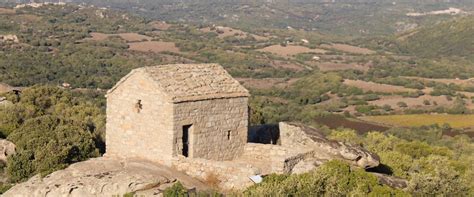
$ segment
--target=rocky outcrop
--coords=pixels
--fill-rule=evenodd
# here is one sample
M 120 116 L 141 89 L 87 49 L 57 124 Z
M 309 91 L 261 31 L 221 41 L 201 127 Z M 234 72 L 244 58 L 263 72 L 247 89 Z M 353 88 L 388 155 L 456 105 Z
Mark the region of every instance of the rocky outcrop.
M 4 139 L 0 139 L 0 162 L 5 163 L 7 162 L 7 157 L 15 153 L 16 148 L 15 144 L 9 141 Z
M 408 182 L 407 180 L 391 176 L 385 174 L 377 173 L 371 173 L 374 175 L 378 178 L 380 183 L 391 187 L 398 188 L 405 188 L 408 186 Z
M 313 128 L 298 124 L 281 122 L 279 123 L 279 127 L 281 146 L 286 147 L 290 147 L 294 149 L 310 149 L 314 150 L 313 158 L 320 160 L 342 159 L 347 161 L 356 166 L 367 169 L 375 167 L 380 164 L 379 158 L 377 155 L 366 150 L 362 147 L 341 142 L 329 140 L 320 132 Z
M 18 43 L 19 41 L 18 37 L 16 35 L 12 35 L 11 34 L 7 35 L 0 35 L 0 41 L 4 41 L 5 42 L 9 41 L 13 42 Z
M 17 197 L 30 196 L 107 196 L 117 195 L 120 196 L 130 192 L 134 192 L 138 195 L 151 196 L 156 195 L 160 195 L 165 188 L 172 185 L 174 182 L 179 181 L 187 188 L 195 188 L 198 190 L 203 190 L 208 189 L 206 185 L 201 182 L 168 167 L 146 161 L 136 160 L 121 160 L 103 157 L 74 164 L 63 170 L 57 171 L 43 178 L 38 175 L 23 183 L 16 185 L 4 194 L 5 197 L 13 196 Z

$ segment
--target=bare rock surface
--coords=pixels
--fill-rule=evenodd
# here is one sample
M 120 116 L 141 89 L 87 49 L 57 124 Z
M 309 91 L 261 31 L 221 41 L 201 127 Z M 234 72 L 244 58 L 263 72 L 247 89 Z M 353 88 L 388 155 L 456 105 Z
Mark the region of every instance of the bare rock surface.
M 7 157 L 15 153 L 16 147 L 13 143 L 9 141 L 4 139 L 0 139 L 0 162 L 6 163 L 7 161 Z
M 138 194 L 146 194 L 146 196 L 161 195 L 162 190 L 174 184 L 174 182 L 179 181 L 187 188 L 194 188 L 198 190 L 204 190 L 209 189 L 205 184 L 190 177 L 182 173 L 165 166 L 150 162 L 136 159 L 132 160 L 122 160 L 104 157 L 92 159 L 74 164 L 63 170 L 57 171 L 43 178 L 38 175 L 23 183 L 16 185 L 4 194 L 5 197 L 13 196 L 17 197 L 30 196 L 79 196 L 83 197 L 92 196 L 109 196 L 116 195 L 121 196 L 130 192 L 135 192 Z
M 380 183 L 391 187 L 398 188 L 405 188 L 408 186 L 408 182 L 407 180 L 391 176 L 385 174 L 377 173 L 371 173 L 374 175 L 378 178 Z
M 279 125 L 281 146 L 288 147 L 292 147 L 293 149 L 302 148 L 315 150 L 313 157 L 319 160 L 323 160 L 342 159 L 347 161 L 356 166 L 367 169 L 375 167 L 380 164 L 379 158 L 376 154 L 372 153 L 360 146 L 353 145 L 327 139 L 323 134 L 316 129 L 295 123 L 290 123 L 280 122 Z

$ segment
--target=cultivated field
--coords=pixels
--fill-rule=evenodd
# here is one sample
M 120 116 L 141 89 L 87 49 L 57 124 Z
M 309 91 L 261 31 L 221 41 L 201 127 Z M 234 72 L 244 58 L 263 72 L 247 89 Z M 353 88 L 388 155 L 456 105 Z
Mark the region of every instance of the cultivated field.
M 131 42 L 146 41 L 144 40 L 149 41 L 153 38 L 147 36 L 135 33 L 122 33 L 117 35 L 119 36 L 128 42 Z
M 0 14 L 15 14 L 16 12 L 14 9 L 0 8 Z
M 251 36 L 260 41 L 268 40 L 268 38 L 266 37 L 261 36 L 253 34 L 236 29 L 235 29 L 228 27 L 217 27 L 214 29 L 209 28 L 211 27 L 206 27 L 206 28 L 199 29 L 204 32 L 213 32 L 218 33 L 218 37 L 221 38 L 232 36 L 239 38 L 245 38 L 249 36 Z
M 282 61 L 273 61 L 272 60 L 271 65 L 276 68 L 281 68 L 295 71 L 299 71 L 306 70 L 305 66 L 295 63 L 288 62 Z
M 293 79 L 287 80 L 283 78 L 265 78 L 261 79 L 247 78 L 236 78 L 240 83 L 246 87 L 251 88 L 260 89 L 264 89 L 281 88 L 279 89 L 287 88 L 292 84 L 296 82 L 299 79 Z
M 286 57 L 290 57 L 297 54 L 302 53 L 316 53 L 323 54 L 327 52 L 326 50 L 320 49 L 311 49 L 307 47 L 294 45 L 280 46 L 282 45 L 273 45 L 257 50 L 259 51 L 272 53 L 281 56 Z
M 137 42 L 129 43 L 129 50 L 139 51 L 144 52 L 150 52 L 159 53 L 167 51 L 169 52 L 180 53 L 179 48 L 177 48 L 173 42 L 152 41 L 147 41 L 145 42 Z
M 328 62 L 323 62 L 325 63 L 320 63 L 316 64 L 322 72 L 323 71 L 329 71 L 344 70 L 355 69 L 353 70 L 367 71 L 369 68 L 369 66 L 362 65 L 356 64 L 337 63 Z
M 371 121 L 388 125 L 397 126 L 415 127 L 420 126 L 427 125 L 431 125 L 435 124 L 442 125 L 446 123 L 450 125 L 451 127 L 456 128 L 465 128 L 474 127 L 474 115 L 461 115 L 439 114 L 414 114 L 412 115 L 399 115 L 377 116 L 372 116 L 362 117 L 360 118 L 367 121 Z
M 326 48 L 333 49 L 345 52 L 357 54 L 362 54 L 367 55 L 376 53 L 375 52 L 375 51 L 365 48 L 358 47 L 344 44 L 322 44 L 321 46 L 322 48 Z
M 402 102 L 406 103 L 408 107 L 412 108 L 421 107 L 425 107 L 434 106 L 433 102 L 436 102 L 437 106 L 450 106 L 452 105 L 454 101 L 450 101 L 445 97 L 447 96 L 438 96 L 424 95 L 417 98 L 405 97 L 404 97 L 396 95 L 394 96 L 382 96 L 379 100 L 371 101 L 368 103 L 375 105 L 381 106 L 385 105 L 389 105 L 394 109 L 400 109 L 400 108 L 397 104 L 398 102 Z M 425 99 L 426 100 L 430 101 L 430 105 L 428 106 L 424 104 Z
M 85 39 L 90 39 L 96 41 L 101 41 L 107 39 L 110 35 L 111 37 L 111 34 L 107 34 L 93 32 L 89 34 L 91 35 L 90 36 L 93 38 L 87 38 Z
M 431 78 L 415 77 L 404 77 L 410 79 L 414 79 L 424 81 L 431 81 L 448 84 L 454 84 L 463 86 L 467 85 L 472 86 L 474 86 L 474 78 L 468 79 L 462 80 L 464 79 L 435 79 Z
M 337 129 L 342 127 L 345 128 L 352 129 L 356 131 L 361 134 L 366 133 L 372 131 L 385 131 L 389 129 L 388 127 L 382 126 L 381 125 L 368 122 L 359 120 L 349 119 L 339 116 L 332 115 L 330 116 L 316 118 L 316 122 L 323 125 L 327 126 L 332 129 Z
M 137 42 L 146 40 L 149 41 L 153 38 L 147 36 L 135 33 L 130 33 L 112 34 L 106 34 L 93 32 L 89 34 L 93 37 L 88 39 L 90 39 L 96 41 L 101 41 L 106 39 L 111 36 L 120 36 L 120 37 L 128 42 Z
M 0 83 L 0 94 L 3 93 L 8 92 L 13 89 L 12 88 L 12 87 L 6 84 L 2 83 Z
M 410 92 L 417 91 L 414 89 L 407 88 L 400 86 L 396 86 L 392 85 L 382 84 L 372 82 L 368 82 L 359 80 L 355 80 L 345 79 L 343 83 L 347 85 L 357 87 L 366 91 L 381 92 L 385 93 L 404 92 Z
M 161 30 L 168 30 L 171 26 L 171 25 L 163 21 L 154 21 L 150 23 L 151 26 L 156 29 Z

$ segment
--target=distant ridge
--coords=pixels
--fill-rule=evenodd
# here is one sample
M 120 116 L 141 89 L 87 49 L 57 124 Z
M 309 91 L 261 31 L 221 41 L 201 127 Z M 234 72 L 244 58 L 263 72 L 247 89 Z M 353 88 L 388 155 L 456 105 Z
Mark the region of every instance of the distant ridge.
M 402 46 L 409 52 L 424 57 L 439 57 L 456 56 L 461 57 L 474 58 L 474 17 L 473 15 L 460 18 L 450 21 L 441 23 L 437 25 L 421 28 L 417 30 L 402 41 Z

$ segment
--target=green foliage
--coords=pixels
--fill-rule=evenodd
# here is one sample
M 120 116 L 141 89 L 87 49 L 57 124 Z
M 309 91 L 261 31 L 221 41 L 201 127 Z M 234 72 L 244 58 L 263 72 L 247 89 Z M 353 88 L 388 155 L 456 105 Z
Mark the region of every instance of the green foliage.
M 134 192 L 130 192 L 125 194 L 124 193 L 123 197 L 134 197 L 135 195 L 135 193 Z
M 105 127 L 104 111 L 94 104 L 79 97 L 74 97 L 71 92 L 58 88 L 46 86 L 36 86 L 24 90 L 17 101 L 10 107 L 0 109 L 0 117 L 11 116 L 16 118 L 0 119 L 4 125 L 10 125 L 8 130 L 2 130 L 7 139 L 13 142 L 16 146 L 18 153 L 9 157 L 7 168 L 7 172 L 10 178 L 14 182 L 21 181 L 38 173 L 45 175 L 62 168 L 66 167 L 68 164 L 84 160 L 91 157 L 99 156 L 99 151 L 98 147 L 101 143 Z
M 328 139 L 335 140 L 348 143 L 357 144 L 361 143 L 361 139 L 354 130 L 339 130 L 331 132 L 329 136 L 328 137 L 327 135 Z
M 13 186 L 12 184 L 4 183 L 0 183 L 0 194 L 2 194 L 6 192 L 8 190 Z
M 408 190 L 412 192 L 416 195 L 441 195 L 446 194 L 459 196 L 463 196 L 469 193 L 469 189 L 467 183 L 471 179 L 464 179 L 468 177 L 462 178 L 460 172 L 454 169 L 453 165 L 446 165 L 450 162 L 448 158 L 440 156 L 430 155 L 419 160 L 415 163 L 413 167 L 416 171 L 413 174 L 409 184 Z
M 178 181 L 170 187 L 164 190 L 163 192 L 163 196 L 166 197 L 184 197 L 188 196 L 188 190 Z
M 374 171 L 386 173 L 396 177 L 400 177 L 409 180 L 408 192 L 417 195 L 442 195 L 450 194 L 463 196 L 474 192 L 474 185 L 468 181 L 474 172 L 472 170 L 472 165 L 474 149 L 474 143 L 472 143 L 472 139 L 466 136 L 458 136 L 451 138 L 442 137 L 442 129 L 436 126 L 407 129 L 405 128 L 397 128 L 388 130 L 386 134 L 378 132 L 370 132 L 365 136 L 358 136 L 354 131 L 346 130 L 337 130 L 332 132 L 328 137 L 331 139 L 339 140 L 354 144 L 360 144 L 370 151 L 375 152 L 379 157 L 382 165 L 372 170 Z
M 443 56 L 458 56 L 465 57 L 472 56 L 472 52 L 474 49 L 474 41 L 470 38 L 474 33 L 474 17 L 470 16 L 460 18 L 433 26 L 422 28 L 413 35 L 408 38 L 403 44 L 409 51 L 415 54 L 428 57 Z
M 8 161 L 7 166 L 7 173 L 9 177 L 12 182 L 17 182 L 22 181 L 30 177 L 35 171 L 35 167 L 32 161 L 33 159 L 34 161 L 34 153 L 33 151 L 25 150 L 20 150 L 13 156 L 9 156 L 7 160 Z
M 400 190 L 393 189 L 379 184 L 377 177 L 368 173 L 361 169 L 353 169 L 347 164 L 341 161 L 334 160 L 324 164 L 318 168 L 305 174 L 286 176 L 288 175 L 272 175 L 265 177 L 262 183 L 252 186 L 245 191 L 244 194 L 250 196 L 322 196 L 320 195 L 335 196 L 354 195 L 358 196 L 369 195 L 378 196 L 386 194 L 391 195 L 408 195 Z

